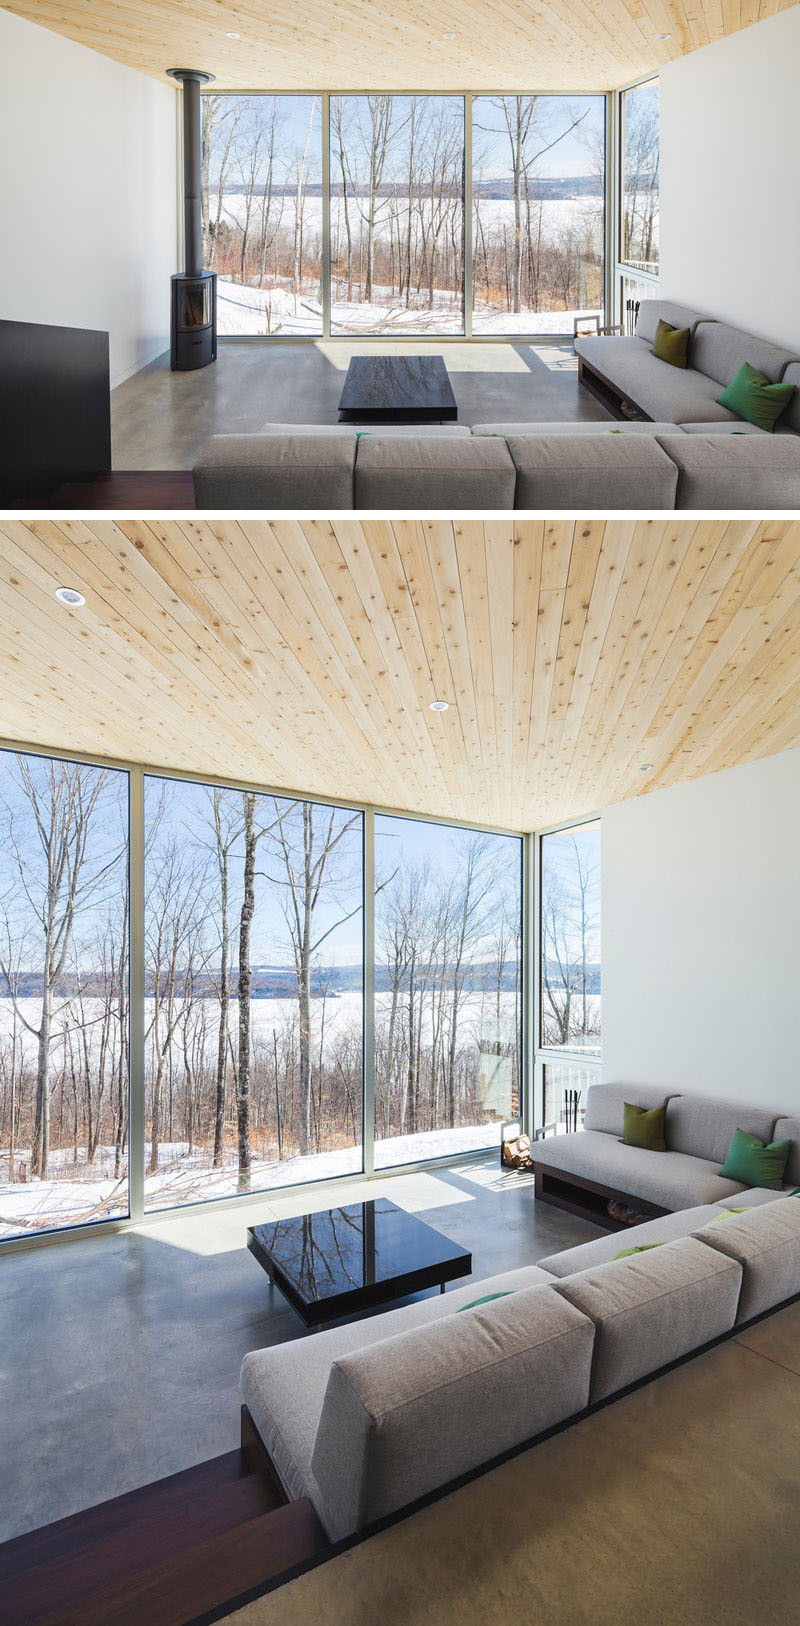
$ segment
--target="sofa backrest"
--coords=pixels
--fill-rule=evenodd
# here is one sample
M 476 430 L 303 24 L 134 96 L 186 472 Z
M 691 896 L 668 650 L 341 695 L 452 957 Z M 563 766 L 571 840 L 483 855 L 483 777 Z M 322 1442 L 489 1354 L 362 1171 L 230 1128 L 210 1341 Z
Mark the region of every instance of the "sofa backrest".
M 584 1129 L 603 1132 L 620 1137 L 623 1132 L 624 1102 L 647 1109 L 659 1106 L 668 1101 L 672 1093 L 664 1088 L 630 1083 L 632 1084 L 596 1084 L 588 1087 L 584 1123 Z
M 784 1184 L 800 1186 L 800 1116 L 784 1116 L 778 1118 L 775 1122 L 772 1139 L 777 1140 L 790 1139 L 791 1146 L 784 1176 Z
M 741 1263 L 743 1275 L 737 1321 L 741 1322 L 768 1311 L 800 1292 L 800 1198 L 787 1197 L 741 1212 L 721 1213 L 720 1217 L 694 1234 L 709 1246 Z
M 590 1399 L 600 1400 L 733 1328 L 737 1312 L 742 1267 L 726 1257 L 733 1270 L 719 1270 L 721 1255 L 690 1238 L 667 1243 L 638 1255 L 596 1266 L 560 1280 L 551 1291 L 564 1297 L 594 1322 L 596 1331 Z
M 658 321 L 663 320 L 673 327 L 680 328 L 688 327 L 693 335 L 698 322 L 710 322 L 714 319 L 677 303 L 663 299 L 654 299 L 641 301 L 637 319 L 636 336 L 652 344 L 655 338 Z
M 756 337 L 723 322 L 713 321 L 701 321 L 692 337 L 689 354 L 689 366 L 724 386 L 728 385 L 745 362 L 763 373 L 770 382 L 779 382 L 789 363 L 797 359 L 792 351 Z
M 790 430 L 800 435 L 800 361 L 792 361 L 784 372 L 781 382 L 792 384 L 794 388 L 794 394 L 778 421 L 778 427 L 783 430 Z
M 722 1165 L 728 1155 L 735 1130 L 738 1128 L 767 1142 L 771 1141 L 777 1115 L 774 1110 L 690 1095 L 672 1097 L 667 1106 L 665 1139 L 668 1150 L 689 1154 Z
M 398 1509 L 583 1409 L 588 1401 L 594 1333 L 592 1322 L 557 1295 L 551 1286 L 530 1288 L 426 1324 L 339 1358 L 331 1367 L 312 1458 L 312 1471 L 318 1491 L 317 1510 L 331 1539 L 337 1540 Z
M 408 436 L 395 439 L 365 434 L 358 439 L 354 486 L 354 508 L 475 509 L 513 509 L 517 474 L 505 440 L 491 437 L 442 438 L 415 437 L 411 425 Z

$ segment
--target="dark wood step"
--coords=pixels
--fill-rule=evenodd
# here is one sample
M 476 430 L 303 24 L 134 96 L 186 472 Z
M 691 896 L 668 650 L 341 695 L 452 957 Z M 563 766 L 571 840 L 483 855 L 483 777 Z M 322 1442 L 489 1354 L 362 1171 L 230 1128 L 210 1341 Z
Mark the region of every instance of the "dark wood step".
M 114 471 L 87 482 L 67 483 L 46 500 L 19 502 L 16 507 L 75 510 L 118 509 L 190 510 L 195 508 L 194 490 L 191 471 Z
M 222 1486 L 207 1485 L 200 1489 L 176 1490 L 168 1504 L 161 1498 L 153 1498 L 159 1507 L 145 1508 L 126 1527 L 95 1539 L 63 1540 L 60 1551 L 50 1550 L 46 1560 L 17 1574 L 15 1581 L 17 1626 L 46 1619 L 57 1601 L 60 1607 L 85 1610 L 98 1590 L 135 1588 L 146 1575 L 166 1564 L 171 1568 L 188 1553 L 195 1554 L 213 1542 L 274 1510 L 274 1491 L 259 1475 L 250 1475 Z
M 0 1619 L 16 1626 L 201 1626 L 216 1610 L 234 1608 L 250 1594 L 287 1580 L 324 1556 L 330 1544 L 309 1501 L 292 1501 L 121 1582 L 98 1576 L 95 1591 L 77 1604 L 53 1598 L 48 1613 L 0 1613 Z
M 38 1568 L 64 1553 L 110 1537 L 119 1532 L 129 1532 L 133 1526 L 158 1521 L 178 1502 L 204 1495 L 208 1489 L 224 1494 L 228 1486 L 250 1476 L 250 1470 L 240 1450 L 235 1450 L 141 1487 L 10 1540 L 0 1547 L 0 1572 L 6 1582 L 29 1569 Z M 263 1494 L 273 1499 L 268 1505 L 278 1505 L 278 1497 L 272 1486 L 265 1486 Z

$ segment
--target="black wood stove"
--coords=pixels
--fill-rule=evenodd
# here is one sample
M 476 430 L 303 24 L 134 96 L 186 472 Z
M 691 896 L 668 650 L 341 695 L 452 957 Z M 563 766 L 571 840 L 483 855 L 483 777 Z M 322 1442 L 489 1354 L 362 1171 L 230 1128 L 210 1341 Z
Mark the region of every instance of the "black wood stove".
M 213 79 L 212 75 L 194 70 L 168 69 L 169 76 L 181 84 L 183 101 L 184 243 L 185 270 L 171 278 L 171 370 L 193 370 L 207 365 L 217 357 L 216 274 L 203 269 L 201 198 L 200 189 L 202 129 L 200 87 Z

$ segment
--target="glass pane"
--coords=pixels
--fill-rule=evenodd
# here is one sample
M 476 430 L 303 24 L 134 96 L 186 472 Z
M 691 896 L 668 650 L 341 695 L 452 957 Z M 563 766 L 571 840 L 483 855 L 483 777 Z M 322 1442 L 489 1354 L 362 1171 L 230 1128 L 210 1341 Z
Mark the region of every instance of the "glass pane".
M 657 273 L 659 268 L 659 86 L 653 81 L 625 91 L 622 100 L 623 139 L 622 189 L 622 232 L 621 255 L 624 262 L 643 271 Z
M 146 1122 L 145 1205 L 156 1208 L 361 1170 L 363 981 L 362 920 L 362 814 L 303 801 L 149 777 L 145 781 Z
M 418 334 L 463 332 L 463 222 L 464 106 L 462 97 L 375 95 L 330 97 L 331 189 L 331 317 L 333 333 Z
M 380 815 L 375 820 L 376 876 L 375 1165 L 381 1167 L 499 1144 L 501 1123 L 519 1111 L 521 988 L 521 843 L 519 839 Z
M 128 784 L 126 773 L 55 759 L 2 751 L 0 765 L 0 1238 L 124 1216 L 128 1213 Z
M 572 334 L 574 315 L 603 314 L 604 288 L 605 99 L 601 96 L 477 96 L 473 103 L 473 332 L 478 333 Z
M 320 96 L 247 96 L 209 93 L 203 96 L 203 173 L 202 194 L 205 268 L 218 272 L 218 330 L 221 335 L 319 334 L 322 330 L 321 264 L 322 246 L 322 133 Z
M 592 1084 L 600 1082 L 600 1068 L 565 1062 L 548 1062 L 544 1068 L 544 1088 L 543 1125 L 546 1135 L 551 1134 L 571 1133 L 583 1127 L 587 1090 Z
M 599 1055 L 601 1038 L 601 833 L 599 824 L 583 825 L 542 837 L 541 849 L 541 999 L 542 1021 L 541 1044 L 545 1047 L 566 1048 Z

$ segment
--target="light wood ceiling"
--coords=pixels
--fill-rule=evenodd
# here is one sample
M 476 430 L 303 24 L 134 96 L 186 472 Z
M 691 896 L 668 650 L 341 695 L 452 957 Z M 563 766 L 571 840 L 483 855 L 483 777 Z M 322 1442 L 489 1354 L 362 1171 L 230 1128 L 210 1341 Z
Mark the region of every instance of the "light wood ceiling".
M 7 521 L 0 523 L 0 588 L 3 592 L 0 735 L 13 740 L 523 830 L 596 811 L 604 805 L 800 744 L 800 521 L 373 521 L 338 518 L 328 521 Z M 67 611 L 53 597 L 59 585 L 78 587 L 86 607 Z M 432 713 L 433 699 L 449 701 L 449 711 Z
M 607 90 L 651 72 L 662 64 L 788 8 L 796 0 L 425 0 L 305 0 L 302 8 L 271 0 L 44 0 L 14 0 L 7 9 L 159 79 L 172 66 L 195 67 L 215 74 L 221 89 Z

